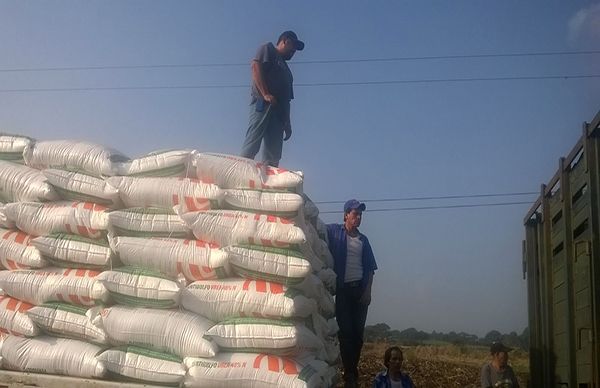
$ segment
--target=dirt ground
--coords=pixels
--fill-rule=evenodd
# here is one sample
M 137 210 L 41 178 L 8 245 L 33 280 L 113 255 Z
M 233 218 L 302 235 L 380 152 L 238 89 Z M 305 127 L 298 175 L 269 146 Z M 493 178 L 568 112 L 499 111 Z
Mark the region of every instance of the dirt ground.
M 432 345 L 428 346 L 402 347 L 405 360 L 403 366 L 404 371 L 409 374 L 417 387 L 422 388 L 447 388 L 451 387 L 464 388 L 479 388 L 479 376 L 481 367 L 489 358 L 486 348 L 478 347 L 461 347 L 454 345 Z M 375 375 L 384 369 L 383 364 L 383 355 L 387 347 L 393 345 L 382 343 L 368 343 L 364 346 L 359 367 L 360 379 L 360 387 L 371 387 Z M 511 354 L 511 364 L 517 375 L 521 387 L 526 387 L 528 364 L 528 356 L 526 352 L 514 350 Z M 341 378 L 337 387 L 343 387 Z

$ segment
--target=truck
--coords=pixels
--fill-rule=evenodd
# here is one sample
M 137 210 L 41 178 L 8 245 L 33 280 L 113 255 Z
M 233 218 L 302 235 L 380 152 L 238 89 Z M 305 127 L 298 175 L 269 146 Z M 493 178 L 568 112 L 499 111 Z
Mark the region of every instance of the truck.
M 584 122 L 581 136 L 567 156 L 559 159 L 558 169 L 548 183 L 541 185 L 540 194 L 524 218 L 525 236 L 522 247 L 523 253 L 523 277 L 527 284 L 530 363 L 530 386 L 543 388 L 556 387 L 583 388 L 600 388 L 600 276 L 600 110 L 590 122 Z

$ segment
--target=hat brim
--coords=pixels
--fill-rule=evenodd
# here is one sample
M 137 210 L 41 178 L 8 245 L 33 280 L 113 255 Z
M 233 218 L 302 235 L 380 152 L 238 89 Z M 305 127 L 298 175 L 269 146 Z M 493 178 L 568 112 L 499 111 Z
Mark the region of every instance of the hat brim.
M 297 51 L 301 51 L 303 50 L 305 46 L 304 42 L 299 40 L 295 40 L 295 47 Z

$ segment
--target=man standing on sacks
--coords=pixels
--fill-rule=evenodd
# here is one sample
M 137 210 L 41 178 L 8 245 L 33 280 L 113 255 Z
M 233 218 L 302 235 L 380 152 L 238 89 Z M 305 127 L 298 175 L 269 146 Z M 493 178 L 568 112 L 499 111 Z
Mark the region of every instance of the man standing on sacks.
M 371 290 L 374 272 L 377 266 L 371 246 L 367 237 L 358 231 L 362 218 L 362 213 L 366 210 L 366 205 L 352 198 L 344 204 L 344 224 L 327 224 L 329 247 L 334 259 L 334 270 L 337 276 L 336 295 L 336 318 L 339 328 L 338 334 L 340 345 L 340 350 L 344 372 L 345 387 L 358 387 L 358 365 L 363 344 L 364 331 L 368 309 L 371 299 Z
M 293 87 L 293 77 L 287 63 L 296 52 L 304 49 L 304 42 L 300 41 L 294 31 L 285 31 L 280 36 L 275 47 L 271 42 L 261 45 L 252 63 L 252 85 L 249 123 L 244 143 L 242 147 L 241 156 L 253 159 L 259 151 L 262 141 L 263 145 L 263 163 L 278 168 L 282 153 L 283 141 L 289 139 L 292 133 L 290 117 L 290 101 L 294 98 Z

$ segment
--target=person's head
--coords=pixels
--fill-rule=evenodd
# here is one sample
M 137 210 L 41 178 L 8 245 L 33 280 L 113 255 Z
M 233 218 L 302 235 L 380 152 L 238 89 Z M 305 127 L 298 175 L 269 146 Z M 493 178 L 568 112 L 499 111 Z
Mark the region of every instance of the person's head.
M 400 372 L 402 366 L 403 360 L 403 352 L 398 346 L 394 346 L 386 349 L 384 356 L 384 364 L 387 369 L 389 373 L 395 373 Z
M 362 218 L 362 213 L 366 208 L 366 204 L 362 203 L 355 199 L 352 199 L 347 201 L 344 205 L 344 223 L 347 230 L 354 230 L 360 226 Z
M 277 43 L 277 49 L 284 60 L 289 60 L 292 58 L 296 51 L 302 51 L 304 48 L 304 42 L 300 41 L 297 36 L 293 31 L 284 31 L 279 37 Z
M 508 362 L 508 357 L 509 359 L 508 353 L 513 349 L 506 346 L 500 342 L 493 342 L 490 347 L 490 351 L 492 358 L 492 360 L 497 366 L 502 368 L 506 366 Z

